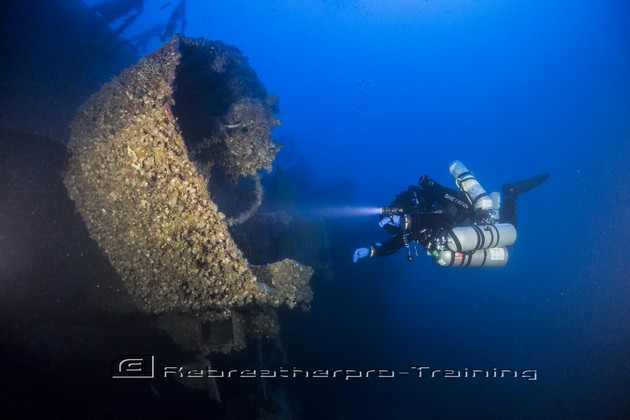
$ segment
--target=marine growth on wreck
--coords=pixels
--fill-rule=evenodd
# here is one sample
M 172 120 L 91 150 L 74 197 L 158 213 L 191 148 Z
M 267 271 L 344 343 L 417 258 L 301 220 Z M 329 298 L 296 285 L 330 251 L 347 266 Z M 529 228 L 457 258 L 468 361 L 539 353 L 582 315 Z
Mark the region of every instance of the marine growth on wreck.
M 230 234 L 227 226 L 243 223 L 255 213 L 263 199 L 258 170 L 269 169 L 279 148 L 271 139 L 271 130 L 278 122 L 275 116 L 276 100 L 270 97 L 239 49 L 217 42 L 176 37 L 105 85 L 80 108 L 71 126 L 70 156 L 64 182 L 93 239 L 97 241 L 118 273 L 124 290 L 133 300 L 135 307 L 129 309 L 162 316 L 160 326 L 169 332 L 183 347 L 225 352 L 244 347 L 244 332 L 259 338 L 276 334 L 279 326 L 273 309 L 282 305 L 307 307 L 313 296 L 308 282 L 313 273 L 312 268 L 288 259 L 257 266 L 250 265 Z M 220 209 L 213 200 L 213 187 L 224 189 L 249 184 L 249 197 L 241 209 Z

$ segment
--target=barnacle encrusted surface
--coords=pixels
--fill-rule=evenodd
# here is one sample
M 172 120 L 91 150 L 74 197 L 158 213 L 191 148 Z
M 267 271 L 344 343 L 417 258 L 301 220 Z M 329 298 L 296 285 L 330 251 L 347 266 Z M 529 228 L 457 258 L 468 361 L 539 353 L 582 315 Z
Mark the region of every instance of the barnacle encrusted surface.
M 207 171 L 217 164 L 233 181 L 241 176 L 255 175 L 261 167 L 271 171 L 271 165 L 279 148 L 271 139 L 271 129 L 280 122 L 274 116 L 277 105 L 277 98 L 268 95 L 264 87 L 239 50 L 219 42 L 185 40 L 179 44 L 183 58 L 177 70 L 177 88 L 173 95 L 175 103 L 173 108 L 193 160 Z
M 279 147 L 271 141 L 270 130 L 277 122 L 273 114 L 273 103 L 240 52 L 221 43 L 175 38 L 104 86 L 81 107 L 71 127 L 70 157 L 65 178 L 65 184 L 92 236 L 104 250 L 140 310 L 148 313 L 187 312 L 241 307 L 250 304 L 278 306 L 284 302 L 292 307 L 299 303 L 307 305 L 312 296 L 307 282 L 312 270 L 295 262 L 273 265 L 261 272 L 273 274 L 273 289 L 262 287 L 228 231 L 225 217 L 212 200 L 208 188 L 208 166 L 220 166 L 228 177 L 254 175 L 259 168 L 269 167 Z
M 251 268 L 257 276 L 263 287 L 267 290 L 263 298 L 266 303 L 276 307 L 285 304 L 292 308 L 299 304 L 306 310 L 309 309 L 309 304 L 312 298 L 312 292 L 308 284 L 314 270 L 310 267 L 304 266 L 290 259 L 286 259 L 281 261 L 261 266 L 251 266 Z
M 259 340 L 264 339 L 271 339 L 279 337 L 279 329 L 280 329 L 277 311 L 269 308 L 266 308 L 258 313 L 249 317 L 248 316 L 247 334 L 253 338 Z

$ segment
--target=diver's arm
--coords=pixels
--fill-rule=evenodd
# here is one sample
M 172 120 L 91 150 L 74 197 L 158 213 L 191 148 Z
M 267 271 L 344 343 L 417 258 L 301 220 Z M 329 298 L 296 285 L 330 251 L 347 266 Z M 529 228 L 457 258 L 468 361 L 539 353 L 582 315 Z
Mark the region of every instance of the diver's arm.
M 396 252 L 404 246 L 404 242 L 403 235 L 399 234 L 394 237 L 386 242 L 382 244 L 380 243 L 376 243 L 370 246 L 370 252 L 369 256 L 372 257 L 388 256 Z
M 353 261 L 356 263 L 359 259 L 367 257 L 383 256 L 387 256 L 392 254 L 399 250 L 404 244 L 404 240 L 401 233 L 384 244 L 378 243 L 373 244 L 368 248 L 360 248 L 356 249 L 353 255 Z

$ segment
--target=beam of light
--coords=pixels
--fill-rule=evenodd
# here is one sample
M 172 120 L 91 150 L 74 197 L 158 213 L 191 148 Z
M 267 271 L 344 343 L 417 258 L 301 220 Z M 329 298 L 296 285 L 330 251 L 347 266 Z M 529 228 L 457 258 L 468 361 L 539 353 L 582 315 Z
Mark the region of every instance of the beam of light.
M 338 206 L 323 206 L 313 207 L 301 210 L 300 213 L 305 216 L 329 218 L 356 217 L 378 215 L 381 211 L 381 207 L 360 206 L 344 205 Z

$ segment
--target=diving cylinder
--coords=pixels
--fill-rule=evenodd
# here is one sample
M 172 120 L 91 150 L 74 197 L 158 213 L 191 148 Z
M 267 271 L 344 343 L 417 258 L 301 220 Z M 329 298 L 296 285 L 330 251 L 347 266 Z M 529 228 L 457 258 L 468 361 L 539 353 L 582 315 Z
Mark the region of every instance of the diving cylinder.
M 489 195 L 492 201 L 492 216 L 495 221 L 501 220 L 500 219 L 501 195 L 499 192 L 498 192 L 491 192 Z
M 476 210 L 490 210 L 492 207 L 492 201 L 486 191 L 479 183 L 474 176 L 461 161 L 455 160 L 449 167 L 449 171 L 455 180 L 459 188 L 468 195 Z
M 457 267 L 499 267 L 507 264 L 509 255 L 507 248 L 490 248 L 488 249 L 481 249 L 473 252 L 465 253 L 455 252 L 447 250 L 441 251 L 434 257 L 434 261 L 440 266 Z
M 515 242 L 517 235 L 515 227 L 511 224 L 505 223 L 497 223 L 481 226 L 472 225 L 472 226 L 455 227 L 446 231 L 445 239 L 447 248 L 451 251 L 458 252 L 464 252 L 482 249 L 507 247 L 512 245 Z

